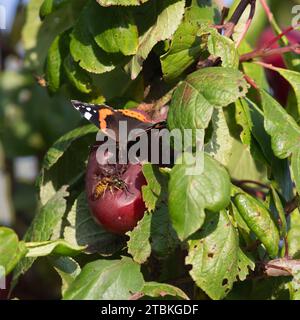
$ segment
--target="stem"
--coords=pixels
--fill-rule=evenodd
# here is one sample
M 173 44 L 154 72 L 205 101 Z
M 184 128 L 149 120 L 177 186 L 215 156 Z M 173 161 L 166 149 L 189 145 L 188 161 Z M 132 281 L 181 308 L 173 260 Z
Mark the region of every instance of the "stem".
M 244 12 L 249 4 L 251 4 L 254 2 L 256 2 L 256 0 L 241 0 L 241 1 L 234 12 L 230 20 L 225 25 L 224 32 L 224 36 L 231 37 L 234 31 L 235 27 L 239 21 Z
M 256 50 L 253 51 L 245 54 L 240 57 L 240 62 L 243 62 L 252 60 L 255 58 L 261 57 L 265 57 L 279 54 L 280 55 L 289 52 L 293 52 L 300 53 L 298 52 L 300 49 L 300 44 L 294 44 L 284 47 L 283 47 L 272 49 L 266 49 L 264 48 Z
M 259 88 L 255 81 L 249 76 L 245 74 L 244 73 L 244 77 L 247 82 L 255 89 L 258 90 Z
M 243 40 L 245 38 L 248 31 L 250 27 L 253 20 L 253 18 L 255 14 L 256 5 L 256 1 L 252 1 L 251 4 L 251 9 L 249 15 L 249 17 L 247 21 L 244 29 L 238 40 L 237 39 L 236 48 L 238 48 L 239 47 Z
M 238 180 L 240 181 L 235 181 L 235 183 L 237 183 L 241 185 L 248 184 L 253 184 L 258 186 L 262 188 L 271 189 L 269 188 L 271 187 L 266 184 L 261 183 L 261 182 L 250 180 Z
M 294 197 L 291 201 L 286 204 L 285 208 L 286 216 L 288 217 L 294 210 L 298 208 L 299 204 L 299 196 Z
M 266 0 L 260 0 L 260 2 L 262 6 L 271 25 L 273 29 L 276 33 L 276 34 L 280 34 L 281 32 L 281 30 L 279 26 L 274 18 L 274 17 L 270 9 L 270 8 L 267 3 Z M 282 40 L 285 45 L 287 44 L 287 39 L 283 39 L 285 40 Z
M 284 258 L 285 257 L 287 259 L 289 259 L 289 247 L 287 237 L 286 235 L 284 238 L 285 250 Z
M 283 37 L 291 31 L 295 30 L 296 29 L 292 26 L 289 27 L 285 30 L 272 39 L 272 40 L 265 45 L 264 48 L 269 48 L 275 43 L 279 40 L 282 40 Z

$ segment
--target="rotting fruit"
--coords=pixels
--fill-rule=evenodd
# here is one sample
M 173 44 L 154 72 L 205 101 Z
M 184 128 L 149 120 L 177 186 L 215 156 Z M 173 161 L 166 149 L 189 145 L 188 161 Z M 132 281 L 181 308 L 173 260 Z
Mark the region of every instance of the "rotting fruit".
M 108 164 L 108 155 L 102 155 L 101 164 L 99 164 L 96 157 L 97 149 L 97 144 L 92 149 L 89 157 L 86 175 L 86 190 L 89 207 L 95 220 L 103 226 L 108 231 L 119 234 L 123 234 L 132 229 L 136 226 L 138 221 L 142 218 L 146 209 L 142 196 L 142 186 L 147 184 L 142 171 L 142 164 Z

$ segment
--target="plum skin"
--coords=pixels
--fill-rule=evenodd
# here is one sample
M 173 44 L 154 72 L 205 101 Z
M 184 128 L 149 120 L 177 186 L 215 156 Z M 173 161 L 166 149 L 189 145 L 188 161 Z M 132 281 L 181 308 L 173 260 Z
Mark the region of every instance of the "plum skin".
M 103 226 L 108 231 L 118 234 L 123 234 L 131 230 L 136 226 L 138 221 L 143 217 L 146 207 L 142 197 L 142 186 L 146 185 L 147 183 L 142 171 L 142 164 L 114 165 L 105 164 L 100 166 L 96 158 L 96 148 L 90 153 L 86 175 L 86 190 L 88 203 L 95 221 Z M 126 189 L 119 190 L 115 189 L 111 192 L 110 190 L 106 190 L 106 192 L 96 199 L 93 196 L 94 189 L 103 176 L 112 176 L 118 173 L 120 174 L 120 178 L 126 183 Z

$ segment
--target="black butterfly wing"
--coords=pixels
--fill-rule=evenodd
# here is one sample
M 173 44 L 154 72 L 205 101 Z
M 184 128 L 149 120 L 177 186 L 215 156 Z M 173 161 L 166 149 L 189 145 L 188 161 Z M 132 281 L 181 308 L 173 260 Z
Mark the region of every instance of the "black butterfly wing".
M 100 129 L 101 129 L 101 124 L 100 111 L 104 109 L 111 110 L 111 112 L 114 112 L 112 108 L 103 104 L 104 105 L 98 105 L 86 103 L 79 101 L 75 100 L 71 100 L 71 102 L 75 109 L 80 112 L 83 117 L 95 125 Z M 103 129 L 103 125 L 102 123 L 102 127 Z

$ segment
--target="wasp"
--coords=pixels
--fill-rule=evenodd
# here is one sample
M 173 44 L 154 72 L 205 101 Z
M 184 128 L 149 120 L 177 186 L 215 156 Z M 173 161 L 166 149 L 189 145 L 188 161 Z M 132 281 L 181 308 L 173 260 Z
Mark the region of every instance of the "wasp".
M 93 194 L 92 196 L 93 200 L 97 200 L 100 197 L 104 195 L 107 190 L 109 190 L 112 194 L 114 189 L 117 190 L 127 190 L 128 192 L 128 187 L 125 181 L 118 177 L 113 176 L 115 177 L 105 177 L 98 182 L 94 189 Z
M 47 87 L 47 82 L 45 78 L 43 77 L 45 76 L 35 75 L 34 76 L 38 84 L 42 87 Z

